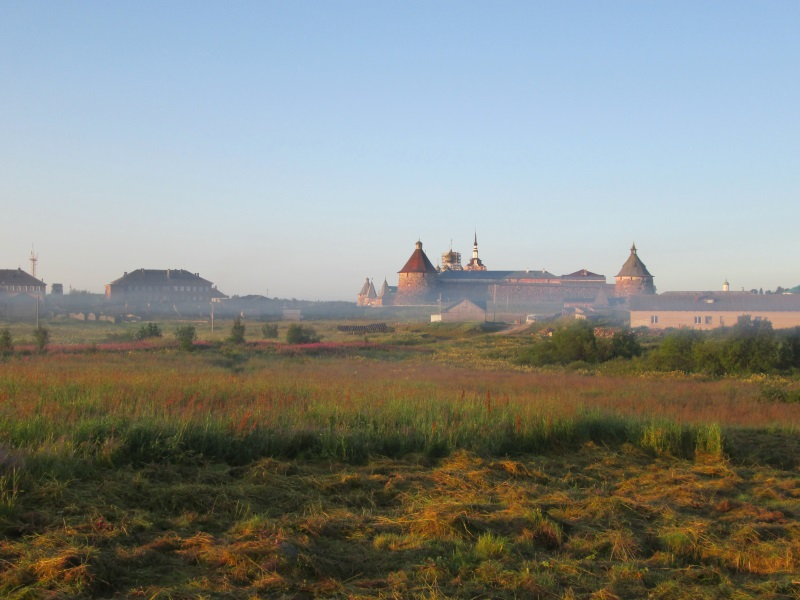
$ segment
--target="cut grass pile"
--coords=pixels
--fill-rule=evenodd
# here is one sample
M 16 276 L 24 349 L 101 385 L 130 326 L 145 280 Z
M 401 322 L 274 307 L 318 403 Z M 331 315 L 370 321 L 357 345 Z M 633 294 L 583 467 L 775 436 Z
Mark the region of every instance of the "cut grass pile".
M 25 490 L 11 514 L 3 516 L 4 537 L 0 545 L 0 592 L 4 597 L 279 598 L 471 598 L 487 594 L 497 598 L 635 598 L 798 597 L 800 476 L 769 467 L 735 466 L 724 460 L 656 458 L 627 444 L 615 452 L 590 443 L 568 453 L 488 459 L 463 451 L 438 460 L 416 455 L 397 460 L 378 459 L 361 466 L 336 462 L 263 459 L 237 467 L 219 463 L 95 469 L 74 480 L 23 479 Z

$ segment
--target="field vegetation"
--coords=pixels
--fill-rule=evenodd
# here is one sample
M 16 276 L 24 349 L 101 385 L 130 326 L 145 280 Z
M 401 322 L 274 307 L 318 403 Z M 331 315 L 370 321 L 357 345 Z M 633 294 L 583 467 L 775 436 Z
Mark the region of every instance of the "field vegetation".
M 723 373 L 659 362 L 672 333 L 658 339 L 623 330 L 602 336 L 584 325 L 559 324 L 549 332 L 540 326 L 506 336 L 499 325 L 403 324 L 388 333 L 365 336 L 344 335 L 326 321 L 299 326 L 303 336 L 286 341 L 291 326 L 246 327 L 240 320 L 209 330 L 204 323 L 105 325 L 45 323 L 49 338 L 45 353 L 38 351 L 32 328 L 9 324 L 0 368 L 0 596 L 11 598 L 632 598 L 800 598 L 800 407 L 795 364 L 761 362 Z M 792 333 L 765 333 L 758 324 L 750 353 L 773 347 L 784 361 Z M 710 340 L 720 348 L 740 342 L 745 329 L 694 339 L 691 349 Z

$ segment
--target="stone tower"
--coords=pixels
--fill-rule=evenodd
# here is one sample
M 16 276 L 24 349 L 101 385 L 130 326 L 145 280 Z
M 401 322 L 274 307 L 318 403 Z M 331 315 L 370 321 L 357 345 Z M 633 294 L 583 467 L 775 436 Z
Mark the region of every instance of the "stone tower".
M 628 297 L 638 295 L 655 294 L 656 292 L 652 276 L 642 261 L 638 256 L 636 247 L 634 242 L 630 255 L 615 278 L 615 292 L 618 297 Z
M 438 285 L 437 280 L 437 271 L 422 249 L 422 243 L 418 240 L 414 251 L 403 268 L 399 272 L 399 277 L 397 293 L 395 300 L 395 305 L 405 305 L 424 304 L 434 302 L 437 298 Z

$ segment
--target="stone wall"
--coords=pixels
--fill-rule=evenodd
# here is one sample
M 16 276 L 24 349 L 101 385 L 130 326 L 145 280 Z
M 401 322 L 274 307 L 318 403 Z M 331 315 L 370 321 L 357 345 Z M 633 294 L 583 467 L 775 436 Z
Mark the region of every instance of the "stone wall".
M 438 296 L 437 283 L 437 274 L 433 273 L 400 273 L 398 284 L 397 293 L 394 299 L 394 305 L 410 305 L 421 304 L 435 301 Z
M 476 301 L 487 301 L 499 304 L 511 304 L 518 305 L 535 304 L 543 302 L 562 302 L 568 298 L 594 299 L 601 291 L 613 296 L 615 287 L 605 283 L 576 282 L 565 283 L 508 284 L 504 283 L 488 284 L 448 283 L 440 286 L 443 302 L 454 302 L 464 298 Z
M 628 297 L 636 295 L 651 295 L 657 293 L 652 278 L 632 277 L 616 277 L 615 294 L 619 297 Z

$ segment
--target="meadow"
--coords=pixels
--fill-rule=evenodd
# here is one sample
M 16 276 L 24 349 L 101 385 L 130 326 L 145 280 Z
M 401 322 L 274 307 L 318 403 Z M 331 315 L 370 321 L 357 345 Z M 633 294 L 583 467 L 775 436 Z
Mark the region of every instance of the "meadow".
M 0 595 L 11 598 L 530 598 L 800 598 L 800 405 L 764 391 L 796 388 L 797 380 L 786 376 L 706 378 L 674 372 L 614 374 L 614 369 L 532 368 L 509 359 L 530 334 L 505 336 L 481 329 L 409 324 L 370 338 L 339 335 L 331 324 L 317 323 L 323 342 L 294 346 L 249 334 L 247 345 L 225 344 L 226 329 L 202 330 L 192 352 L 181 351 L 167 333 L 162 340 L 131 341 L 123 326 L 55 323 L 47 353 L 36 353 L 18 328 L 14 354 L 0 360 Z

